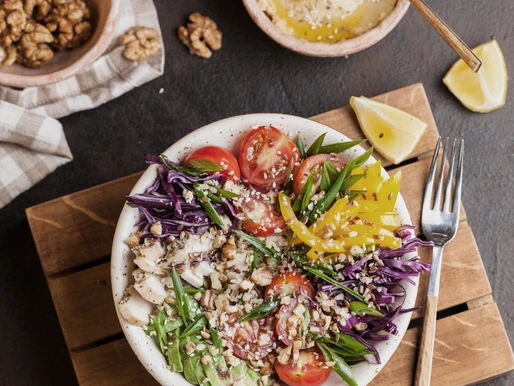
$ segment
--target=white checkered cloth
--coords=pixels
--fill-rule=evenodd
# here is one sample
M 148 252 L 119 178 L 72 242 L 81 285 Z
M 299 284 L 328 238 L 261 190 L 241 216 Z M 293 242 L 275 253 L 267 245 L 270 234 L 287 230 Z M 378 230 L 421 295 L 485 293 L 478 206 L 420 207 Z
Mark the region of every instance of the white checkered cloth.
M 28 189 L 58 167 L 72 160 L 72 156 L 67 144 L 61 123 L 49 117 L 60 118 L 76 112 L 93 108 L 109 101 L 163 74 L 164 68 L 164 47 L 158 55 L 143 62 L 131 62 L 122 57 L 123 48 L 119 44 L 119 37 L 133 26 L 148 26 L 156 29 L 162 37 L 155 7 L 151 0 L 123 0 L 119 23 L 113 41 L 101 58 L 76 76 L 49 86 L 19 90 L 0 86 L 0 209 L 19 194 Z

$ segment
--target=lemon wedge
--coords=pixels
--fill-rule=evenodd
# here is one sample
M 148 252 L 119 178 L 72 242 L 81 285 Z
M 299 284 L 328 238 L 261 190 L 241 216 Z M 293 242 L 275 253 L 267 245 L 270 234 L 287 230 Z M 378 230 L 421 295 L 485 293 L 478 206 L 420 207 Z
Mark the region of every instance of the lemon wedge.
M 482 65 L 478 73 L 474 73 L 462 60 L 458 60 L 450 69 L 442 80 L 449 89 L 461 102 L 466 107 L 470 110 L 475 112 L 486 113 L 500 108 L 505 104 L 507 89 L 508 78 L 506 65 L 503 54 L 497 42 L 494 40 L 483 44 L 472 50 L 478 58 L 482 61 Z
M 392 163 L 397 164 L 406 159 L 413 150 L 421 138 L 427 127 L 427 124 L 415 117 L 403 111 L 385 104 L 374 101 L 364 97 L 351 97 L 350 104 L 355 112 L 359 123 L 363 132 L 374 147 L 382 156 Z

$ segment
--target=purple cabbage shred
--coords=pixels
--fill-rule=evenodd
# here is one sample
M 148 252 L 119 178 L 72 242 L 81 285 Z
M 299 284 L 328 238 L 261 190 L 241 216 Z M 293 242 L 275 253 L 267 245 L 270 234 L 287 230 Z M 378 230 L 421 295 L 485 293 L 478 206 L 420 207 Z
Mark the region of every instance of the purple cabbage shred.
M 127 204 L 139 210 L 142 219 L 135 225 L 142 233 L 142 238 L 153 237 L 163 240 L 170 236 L 179 236 L 181 231 L 185 230 L 193 234 L 201 234 L 207 232 L 212 224 L 206 212 L 200 204 L 196 197 L 190 202 L 186 201 L 183 194 L 185 189 L 192 191 L 192 184 L 211 180 L 220 181 L 220 176 L 216 175 L 201 176 L 199 177 L 187 175 L 179 171 L 167 168 L 164 163 L 177 166 L 175 163 L 152 154 L 145 154 L 145 162 L 151 164 L 158 164 L 158 176 L 154 183 L 141 193 L 126 197 Z M 229 233 L 235 228 L 238 222 L 237 213 L 230 198 L 223 198 L 223 203 L 212 203 L 215 210 L 221 215 L 227 215 L 232 223 Z M 154 235 L 150 233 L 150 228 L 156 221 L 160 221 L 162 226 L 162 235 Z

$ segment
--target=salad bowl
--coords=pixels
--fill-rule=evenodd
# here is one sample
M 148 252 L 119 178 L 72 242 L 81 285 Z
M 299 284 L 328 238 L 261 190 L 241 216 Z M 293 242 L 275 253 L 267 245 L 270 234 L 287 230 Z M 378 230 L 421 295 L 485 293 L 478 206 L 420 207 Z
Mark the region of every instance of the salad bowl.
M 172 161 L 181 163 L 192 150 L 208 145 L 216 145 L 226 147 L 237 155 L 239 151 L 239 147 L 244 137 L 250 129 L 257 126 L 272 125 L 292 137 L 300 134 L 307 146 L 325 132 L 327 143 L 331 143 L 351 140 L 342 134 L 322 124 L 303 118 L 280 114 L 251 114 L 228 118 L 205 126 L 182 138 L 163 152 Z M 123 331 L 129 344 L 140 361 L 154 378 L 163 385 L 190 385 L 181 374 L 169 371 L 166 360 L 153 340 L 145 334 L 143 328 L 132 325 L 125 320 L 117 306 L 124 296 L 124 291 L 130 283 L 135 267 L 131 250 L 124 242 L 131 234 L 137 230 L 135 226 L 140 216 L 138 209 L 125 205 L 120 215 L 113 242 L 111 268 L 112 291 L 117 314 Z M 381 364 L 373 365 L 365 362 L 352 366 L 353 373 L 359 385 L 366 385 L 377 375 L 396 350 L 407 329 L 412 313 L 400 313 L 394 320 L 399 334 L 390 336 L 389 340 L 373 343 L 381 356 Z M 157 179 L 158 165 L 150 165 L 135 185 L 130 194 L 141 193 Z M 418 277 L 411 277 L 415 285 L 403 283 L 406 291 L 403 308 L 408 309 L 414 307 L 418 286 Z M 403 199 L 399 194 L 396 204 L 396 209 L 401 219 L 401 224 L 411 224 L 410 216 Z M 346 163 L 365 152 L 359 145 L 340 154 Z M 333 371 L 325 385 L 339 385 L 342 381 Z M 372 156 L 364 165 L 369 166 L 375 162 Z M 404 255 L 404 259 L 415 257 L 415 253 Z M 387 178 L 387 172 L 382 168 L 382 176 Z M 141 312 L 151 313 L 151 310 L 142 309 Z

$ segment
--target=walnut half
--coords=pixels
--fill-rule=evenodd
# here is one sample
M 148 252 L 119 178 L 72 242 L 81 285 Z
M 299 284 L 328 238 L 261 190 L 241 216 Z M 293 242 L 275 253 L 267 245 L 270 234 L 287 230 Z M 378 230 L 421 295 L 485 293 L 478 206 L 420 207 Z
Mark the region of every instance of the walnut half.
M 0 64 L 3 66 L 10 66 L 16 61 L 17 55 L 17 47 L 14 45 L 10 45 L 12 46 L 4 47 L 0 46 Z
M 27 18 L 23 9 L 23 4 L 21 0 L 7 0 L 2 3 L 0 1 L 0 45 L 7 47 L 20 40 L 22 34 L 27 22 Z
M 18 46 L 18 53 L 17 62 L 31 68 L 37 68 L 42 66 L 51 59 L 53 58 L 53 52 L 51 48 L 48 44 L 53 42 L 54 38 L 50 31 L 47 28 L 40 24 L 32 23 L 29 31 L 24 34 Z
M 212 55 L 212 51 L 219 50 L 222 45 L 222 33 L 218 30 L 215 22 L 211 19 L 198 13 L 194 13 L 189 16 L 189 22 L 186 27 L 180 26 L 178 30 L 178 36 L 182 43 L 188 47 L 190 54 L 199 56 L 203 58 L 210 58 Z
M 154 56 L 159 52 L 161 45 L 158 39 L 158 34 L 156 30 L 152 28 L 139 26 L 132 28 L 125 34 L 120 37 L 120 44 L 126 46 L 123 55 L 126 59 L 133 61 L 142 61 Z
M 60 51 L 67 49 L 73 49 L 79 47 L 84 41 L 88 40 L 92 33 L 92 27 L 89 21 L 90 17 L 90 10 L 84 1 L 80 0 L 71 0 L 69 1 L 61 1 L 48 15 L 44 20 L 45 25 L 49 31 L 56 35 L 56 40 L 53 44 L 53 47 Z

